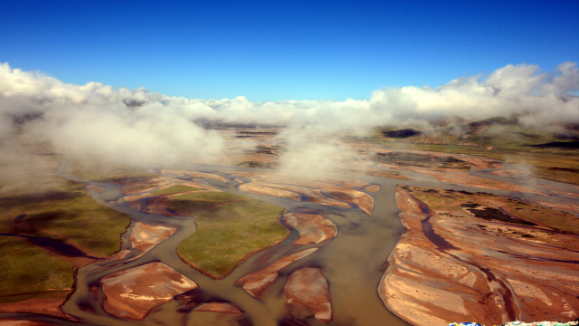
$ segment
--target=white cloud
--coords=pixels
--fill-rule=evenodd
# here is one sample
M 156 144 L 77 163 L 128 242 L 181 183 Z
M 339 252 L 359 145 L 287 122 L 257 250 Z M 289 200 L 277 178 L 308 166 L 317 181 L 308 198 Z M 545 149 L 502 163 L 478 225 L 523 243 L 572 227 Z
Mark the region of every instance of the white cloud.
M 548 74 L 538 72 L 538 66 L 530 65 L 508 65 L 495 71 L 485 79 L 480 76 L 457 79 L 435 89 L 429 88 L 405 87 L 398 89 L 379 90 L 374 92 L 371 101 L 376 110 L 386 110 L 391 112 L 394 117 L 420 117 L 426 119 L 452 115 L 470 119 L 480 119 L 498 116 L 505 116 L 517 113 L 529 113 L 543 115 L 550 121 L 558 121 L 579 122 L 579 100 L 576 96 L 565 101 L 560 96 L 578 90 L 579 70 L 574 63 L 567 62 L 558 66 L 558 74 L 551 79 Z
M 437 88 L 408 86 L 374 91 L 370 100 L 322 101 L 282 101 L 261 103 L 251 102 L 242 96 L 233 99 L 211 100 L 171 97 L 151 92 L 144 88 L 133 90 L 122 88 L 118 89 L 96 82 L 80 85 L 67 84 L 49 76 L 11 68 L 8 63 L 0 64 L 0 137 L 10 132 L 12 116 L 43 113 L 43 120 L 34 124 L 46 132 L 55 143 L 75 152 L 86 153 L 133 162 L 138 161 L 179 160 L 179 153 L 185 151 L 206 155 L 217 155 L 224 147 L 220 137 L 199 127 L 191 120 L 213 120 L 241 123 L 283 124 L 288 126 L 283 135 L 290 138 L 295 134 L 303 135 L 293 143 L 298 149 L 300 142 L 322 141 L 328 135 L 350 133 L 364 134 L 373 127 L 388 124 L 453 116 L 469 119 L 480 119 L 526 112 L 537 118 L 533 121 L 554 121 L 579 122 L 579 97 L 568 95 L 579 90 L 579 70 L 576 63 L 566 62 L 558 66 L 557 71 L 542 74 L 536 65 L 510 65 L 497 69 L 487 77 L 477 76 L 459 78 Z

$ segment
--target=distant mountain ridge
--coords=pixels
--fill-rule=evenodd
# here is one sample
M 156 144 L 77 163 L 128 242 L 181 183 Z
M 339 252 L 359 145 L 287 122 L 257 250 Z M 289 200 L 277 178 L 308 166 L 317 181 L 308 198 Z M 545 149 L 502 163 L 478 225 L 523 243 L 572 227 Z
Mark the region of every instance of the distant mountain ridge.
M 579 123 L 555 123 L 536 125 L 532 125 L 521 123 L 523 116 L 513 116 L 511 117 L 496 117 L 482 120 L 470 121 L 457 117 L 451 117 L 431 124 L 427 126 L 407 126 L 403 128 L 385 127 L 380 129 L 380 135 L 390 141 L 407 143 L 470 146 L 479 146 L 518 147 L 522 150 L 554 149 L 571 150 L 579 149 Z

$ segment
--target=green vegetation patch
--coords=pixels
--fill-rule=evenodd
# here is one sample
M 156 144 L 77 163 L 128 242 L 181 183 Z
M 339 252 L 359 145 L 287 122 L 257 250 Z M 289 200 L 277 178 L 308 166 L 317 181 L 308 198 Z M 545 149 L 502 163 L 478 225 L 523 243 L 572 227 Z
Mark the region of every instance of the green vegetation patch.
M 503 208 L 516 215 L 526 220 L 547 226 L 552 229 L 575 233 L 575 234 L 579 233 L 579 218 L 572 214 L 562 211 L 528 203 L 516 200 L 511 200 L 507 199 L 507 203 Z
M 483 157 L 498 161 L 517 162 L 530 168 L 533 172 L 533 176 L 557 181 L 579 185 L 579 173 L 576 168 L 579 164 L 579 151 L 575 150 L 567 150 L 560 148 L 542 148 L 534 146 L 558 139 L 532 130 L 522 129 L 515 132 L 487 132 L 462 140 L 455 139 L 447 142 L 437 143 L 433 141 L 429 143 L 425 140 L 423 144 L 415 136 L 401 140 L 392 141 L 376 134 L 368 141 L 385 145 L 390 149 L 408 149 L 461 154 L 465 154 Z M 468 146 L 458 144 L 473 144 Z
M 179 185 L 175 186 L 173 186 L 151 192 L 151 195 L 159 196 L 164 195 L 177 193 L 193 191 L 204 190 L 203 188 L 195 188 L 187 186 Z
M 83 255 L 73 245 L 82 251 L 86 250 L 108 256 L 120 249 L 120 237 L 130 222 L 130 217 L 96 203 L 87 193 L 83 183 L 68 181 L 63 177 L 46 174 L 56 170 L 64 158 L 61 154 L 51 152 L 47 142 L 39 142 L 39 135 L 21 135 L 20 140 L 23 150 L 19 155 L 0 156 L 0 166 L 6 175 L 0 175 L 0 233 L 14 234 L 0 236 L 0 304 L 36 298 L 56 298 L 64 300 L 73 287 L 74 264 L 60 258 L 41 246 L 45 246 L 55 252 Z M 79 177 L 96 180 L 76 165 L 76 171 L 68 171 L 69 175 L 79 172 Z M 100 176 L 106 180 L 106 169 L 99 169 Z M 133 173 L 127 170 L 116 175 Z
M 130 216 L 100 205 L 87 194 L 83 183 L 68 181 L 61 177 L 53 177 L 61 179 L 59 183 L 55 183 L 50 190 L 17 195 L 5 194 L 0 195 L 0 212 L 4 213 L 0 219 L 0 231 L 30 236 L 58 238 L 65 240 L 69 239 L 79 244 L 83 248 L 102 255 L 109 256 L 120 249 L 120 237 L 130 222 Z M 16 220 L 16 215 L 23 215 L 27 216 Z
M 74 283 L 73 276 L 75 266 L 71 263 L 62 260 L 54 256 L 49 254 L 43 249 L 31 244 L 24 239 L 18 237 L 8 236 L 0 236 L 0 271 L 0 304 L 41 297 L 62 298 L 64 301 Z
M 457 212 L 462 210 L 460 203 L 470 200 L 468 196 L 474 195 L 474 193 L 465 192 L 447 191 L 439 189 L 433 189 L 418 187 L 402 186 L 401 188 L 411 194 L 417 199 L 423 202 L 432 210 L 440 210 Z
M 238 200 L 244 200 L 249 198 L 247 197 L 224 192 L 203 192 L 199 193 L 186 194 L 173 197 L 170 204 L 170 209 L 181 213 L 190 214 L 199 211 L 211 208 L 217 205 L 221 205 L 227 203 Z
M 246 256 L 285 239 L 289 234 L 289 230 L 282 225 L 277 218 L 284 209 L 283 207 L 247 197 L 227 194 L 240 200 L 200 212 L 195 216 L 198 229 L 193 235 L 180 244 L 178 251 L 182 258 L 208 273 L 218 277 L 224 277 Z M 225 199 L 225 193 L 199 193 L 208 196 L 217 196 L 215 202 L 219 202 Z M 207 203 L 207 196 L 205 200 L 200 203 L 203 208 Z M 191 206 L 199 207 L 192 202 Z
M 472 212 L 472 209 L 478 206 L 484 206 L 483 210 L 489 211 L 493 210 L 502 209 L 510 215 L 525 221 L 554 230 L 563 231 L 577 234 L 579 229 L 579 218 L 572 214 L 559 210 L 509 198 L 481 192 L 473 193 L 462 191 L 447 190 L 405 186 L 401 188 L 409 192 L 416 198 L 428 205 L 430 209 L 450 212 L 457 211 L 463 211 L 463 208 Z M 515 219 L 512 223 L 522 224 L 524 223 L 517 223 Z
M 0 232 L 32 237 L 56 239 L 69 244 L 76 243 L 81 251 L 87 250 L 103 255 L 108 256 L 120 249 L 120 237 L 130 222 L 129 216 L 98 204 L 87 194 L 83 183 L 69 181 L 62 177 L 43 175 L 24 183 L 29 178 L 21 178 L 19 186 L 5 191 L 0 191 Z M 73 283 L 74 264 L 61 259 L 48 251 L 21 237 L 11 236 L 0 236 L 0 304 L 36 298 L 60 298 L 64 301 Z

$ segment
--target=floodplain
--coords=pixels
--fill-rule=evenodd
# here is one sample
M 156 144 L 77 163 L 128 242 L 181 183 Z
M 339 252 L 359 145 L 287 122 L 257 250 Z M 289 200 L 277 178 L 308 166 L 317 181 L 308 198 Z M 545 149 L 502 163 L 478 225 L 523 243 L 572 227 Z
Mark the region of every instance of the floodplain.
M 306 168 L 298 173 L 288 173 L 286 154 L 297 150 L 283 138 L 283 127 L 217 123 L 204 125 L 224 138 L 228 155 L 214 162 L 192 155 L 177 163 L 155 162 L 146 167 L 98 161 L 54 151 L 34 133 L 15 136 L 26 151 L 26 164 L 10 165 L 14 172 L 2 175 L 0 194 L 0 321 L 35 321 L 50 325 L 78 323 L 108 325 L 446 325 L 452 322 L 476 321 L 492 325 L 514 320 L 573 320 L 579 317 L 579 286 L 576 268 L 579 261 L 579 189 L 576 168 L 579 156 L 575 148 L 552 149 L 553 136 L 528 137 L 529 133 L 515 128 L 511 141 L 493 139 L 483 133 L 497 120 L 469 124 L 469 141 L 439 134 L 435 136 L 414 129 L 381 128 L 370 137 L 345 136 L 340 139 L 342 153 L 329 166 L 322 156 L 302 156 L 293 169 Z

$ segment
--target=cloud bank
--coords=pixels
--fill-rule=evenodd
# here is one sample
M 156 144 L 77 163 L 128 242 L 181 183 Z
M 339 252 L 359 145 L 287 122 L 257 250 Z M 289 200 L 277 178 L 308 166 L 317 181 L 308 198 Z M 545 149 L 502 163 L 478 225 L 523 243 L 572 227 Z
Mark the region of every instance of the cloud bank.
M 556 71 L 544 73 L 535 65 L 507 65 L 486 76 L 463 77 L 436 88 L 414 86 L 375 90 L 369 100 L 323 101 L 302 101 L 252 102 L 241 96 L 233 99 L 214 100 L 171 97 L 149 91 L 144 88 L 133 90 L 122 88 L 118 89 L 96 82 L 80 85 L 68 84 L 40 73 L 11 68 L 7 62 L 0 65 L 0 138 L 11 133 L 15 126 L 31 126 L 45 133 L 57 145 L 69 151 L 113 158 L 132 163 L 149 160 L 179 160 L 179 152 L 188 151 L 198 155 L 215 156 L 224 150 L 223 140 L 216 134 L 203 129 L 195 121 L 216 121 L 236 123 L 278 124 L 288 126 L 282 136 L 290 137 L 299 133 L 299 139 L 322 140 L 328 135 L 345 133 L 363 135 L 373 128 L 381 125 L 433 120 L 453 116 L 469 119 L 480 119 L 518 114 L 543 122 L 579 122 L 579 97 L 572 95 L 579 90 L 579 70 L 576 63 L 564 62 L 558 66 Z

